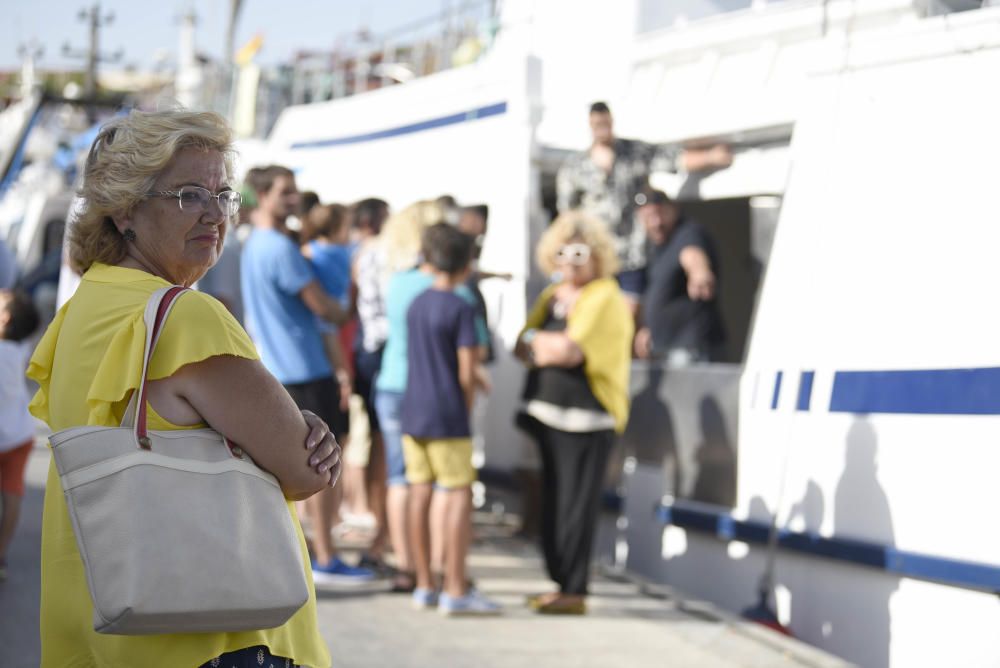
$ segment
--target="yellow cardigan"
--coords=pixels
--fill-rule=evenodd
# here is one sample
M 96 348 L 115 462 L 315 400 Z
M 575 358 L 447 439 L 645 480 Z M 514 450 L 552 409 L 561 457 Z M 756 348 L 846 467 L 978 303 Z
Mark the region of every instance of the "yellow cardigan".
M 568 317 L 566 335 L 582 349 L 584 357 L 584 371 L 595 397 L 614 419 L 617 433 L 623 432 L 627 423 L 629 410 L 629 380 L 634 323 L 632 315 L 616 281 L 612 278 L 594 279 L 585 286 Z M 541 328 L 545 320 L 557 285 L 550 285 L 539 296 L 528 315 L 524 330 Z

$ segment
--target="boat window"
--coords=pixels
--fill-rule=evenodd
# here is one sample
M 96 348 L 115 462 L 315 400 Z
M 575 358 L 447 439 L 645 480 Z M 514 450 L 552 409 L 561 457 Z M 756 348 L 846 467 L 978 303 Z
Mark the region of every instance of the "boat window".
M 775 4 L 782 4 L 790 0 L 715 0 L 676 0 L 672 2 L 663 2 L 659 0 L 639 0 L 638 32 L 648 32 L 703 19 L 722 14 Z

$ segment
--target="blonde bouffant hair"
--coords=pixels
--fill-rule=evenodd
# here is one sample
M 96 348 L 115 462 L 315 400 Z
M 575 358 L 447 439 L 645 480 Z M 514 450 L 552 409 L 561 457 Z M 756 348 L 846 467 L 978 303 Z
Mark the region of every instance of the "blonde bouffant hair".
M 428 200 L 421 200 L 388 217 L 381 234 L 381 242 L 384 246 L 389 271 L 400 271 L 409 269 L 417 265 L 420 259 L 422 235 L 425 229 L 437 223 L 445 222 L 446 217 L 444 208 L 436 202 Z
M 552 276 L 558 269 L 555 260 L 557 253 L 562 246 L 577 241 L 584 243 L 591 248 L 591 256 L 595 261 L 598 278 L 612 277 L 618 271 L 620 263 L 615 250 L 614 241 L 605 222 L 579 210 L 571 210 L 559 215 L 552 223 L 540 239 L 536 248 L 536 260 L 539 267 L 545 274 Z
M 75 222 L 71 226 L 68 238 L 70 263 L 77 272 L 83 273 L 94 263 L 116 264 L 125 257 L 126 249 L 125 241 L 113 222 L 113 217 L 129 215 L 153 187 L 156 179 L 180 150 L 187 148 L 220 152 L 224 158 L 228 181 L 233 181 L 233 162 L 236 156 L 231 130 L 223 117 L 213 112 L 199 112 L 174 109 L 154 112 L 133 111 L 111 121 L 102 127 L 91 148 L 85 164 L 83 183 L 78 193 L 81 202 Z

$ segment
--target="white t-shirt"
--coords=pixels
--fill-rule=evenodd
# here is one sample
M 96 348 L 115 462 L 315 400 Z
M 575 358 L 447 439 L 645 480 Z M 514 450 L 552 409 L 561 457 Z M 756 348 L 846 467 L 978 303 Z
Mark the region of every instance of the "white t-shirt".
M 34 436 L 34 422 L 28 410 L 29 397 L 25 380 L 25 371 L 31 350 L 29 345 L 0 339 L 0 452 L 8 451 L 22 444 Z

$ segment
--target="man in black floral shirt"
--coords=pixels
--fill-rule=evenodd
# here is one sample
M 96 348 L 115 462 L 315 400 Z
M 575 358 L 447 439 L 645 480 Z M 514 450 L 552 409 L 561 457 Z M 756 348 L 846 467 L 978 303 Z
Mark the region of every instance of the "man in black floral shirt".
M 692 172 L 728 167 L 732 161 L 732 153 L 726 145 L 717 145 L 706 149 L 686 150 L 671 146 L 660 146 L 614 136 L 612 115 L 606 102 L 595 102 L 590 109 L 589 119 L 593 140 L 591 148 L 568 158 L 557 174 L 557 207 L 560 212 L 575 208 L 581 208 L 605 221 L 613 233 L 621 265 L 618 281 L 635 309 L 644 290 L 644 268 L 646 264 L 646 241 L 644 229 L 635 220 L 635 196 L 647 187 L 649 174 L 656 171 L 677 172 L 681 170 Z

